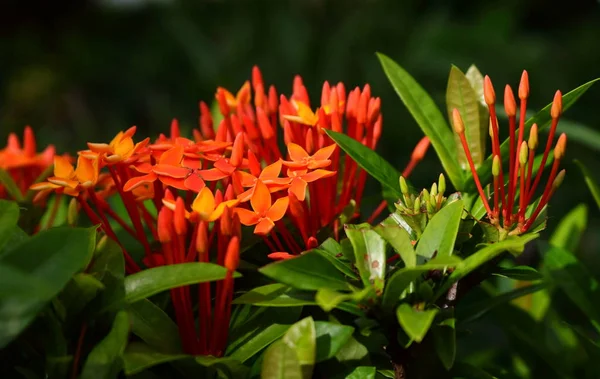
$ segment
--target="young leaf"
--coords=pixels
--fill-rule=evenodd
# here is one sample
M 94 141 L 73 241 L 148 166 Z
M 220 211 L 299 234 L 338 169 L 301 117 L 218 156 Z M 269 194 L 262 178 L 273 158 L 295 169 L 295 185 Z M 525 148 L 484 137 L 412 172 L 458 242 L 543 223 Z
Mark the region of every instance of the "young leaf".
M 567 251 L 573 252 L 577 250 L 582 236 L 585 230 L 587 222 L 587 206 L 584 204 L 580 204 L 569 212 L 566 216 L 564 216 L 555 230 L 549 242 L 551 245 L 559 247 Z
M 262 379 L 303 379 L 305 378 L 301 369 L 300 363 L 295 351 L 281 340 L 272 344 L 265 353 L 264 358 L 262 363 L 261 376 Z
M 400 173 L 384 159 L 374 151 L 347 135 L 330 130 L 325 130 L 329 137 L 343 150 L 362 168 L 371 176 L 381 183 L 381 185 L 393 193 L 395 198 L 399 198 L 401 194 L 398 184 L 398 180 Z
M 123 366 L 123 354 L 127 344 L 129 333 L 129 317 L 127 311 L 120 311 L 116 315 L 111 329 L 107 336 L 95 346 L 88 356 L 82 369 L 80 379 L 110 378 L 117 377 Z
M 592 177 L 590 171 L 580 161 L 576 160 L 574 162 L 578 165 L 584 177 L 585 182 L 589 189 L 599 209 L 600 207 L 600 187 L 597 183 Z
M 541 131 L 550 125 L 551 120 L 550 111 L 553 103 L 550 103 L 535 115 L 526 121 L 524 135 L 528 135 L 530 127 L 536 122 L 538 126 L 538 131 Z M 567 110 L 595 83 L 600 80 L 600 77 L 582 85 L 574 89 L 562 97 L 563 113 Z M 480 167 L 477 171 L 480 179 L 482 183 L 488 183 L 492 177 L 492 163 L 493 157 L 490 155 Z M 467 193 L 476 191 L 475 183 L 472 174 L 469 174 L 466 179 L 464 189 Z M 509 146 L 509 142 L 507 138 L 501 145 L 501 155 L 504 161 L 508 161 Z M 516 134 L 520 133 L 517 129 Z
M 430 258 L 434 256 L 443 257 L 452 255 L 463 210 L 463 204 L 462 199 L 449 204 L 444 207 L 437 213 L 433 217 L 428 224 L 417 245 L 416 254 L 426 258 Z
M 129 376 L 136 374 L 156 365 L 182 359 L 189 358 L 190 356 L 182 353 L 178 354 L 170 354 L 162 352 L 150 346 L 140 342 L 132 342 L 127 347 L 123 357 L 125 374 Z
M 132 331 L 137 336 L 158 352 L 169 354 L 178 354 L 182 352 L 181 343 L 179 336 L 177 325 L 172 320 L 162 309 L 147 299 L 144 299 L 131 304 L 127 308 L 130 314 Z
M 381 236 L 371 229 L 368 224 L 362 224 L 354 225 L 346 224 L 344 227 L 346 234 L 352 245 L 354 252 L 355 260 L 355 264 L 358 269 L 364 285 L 369 287 L 372 283 L 377 290 L 383 290 L 386 259 L 385 242 Z
M 421 342 L 427 333 L 438 311 L 436 308 L 420 311 L 413 308 L 410 304 L 403 303 L 397 308 L 396 312 L 397 318 L 403 329 L 411 339 L 419 343 Z
M 270 278 L 289 285 L 297 289 L 310 290 L 317 290 L 321 288 L 327 288 L 343 290 L 348 290 L 348 285 L 344 276 L 327 258 L 315 251 L 310 251 L 293 258 L 272 263 L 260 268 L 259 271 Z
M 351 337 L 354 331 L 354 327 L 323 321 L 315 321 L 316 341 L 316 362 L 320 362 L 325 361 L 335 356 Z
M 355 368 L 346 376 L 344 377 L 347 379 L 375 379 L 376 375 L 376 367 L 372 366 L 359 366 Z
M 55 228 L 50 230 L 41 232 L 22 243 L 0 257 L 0 288 L 4 289 L 0 293 L 0 348 L 4 347 L 24 329 L 35 317 L 42 308 L 64 288 L 74 274 L 84 269 L 90 261 L 95 244 L 96 228 Z
M 284 284 L 276 283 L 254 288 L 237 298 L 233 302 L 233 304 L 251 304 L 256 306 L 277 307 L 284 307 L 310 305 L 316 305 L 312 295 L 302 291 L 299 291 Z
M 401 257 L 405 267 L 412 267 L 416 266 L 416 255 L 409 235 L 407 231 L 399 226 L 391 225 L 387 225 L 379 224 L 372 229 L 385 239 Z
M 19 202 L 23 202 L 24 200 L 23 194 L 22 194 L 17 185 L 12 178 L 8 172 L 1 168 L 0 169 L 0 185 L 3 186 L 6 191 L 15 201 Z
M 456 159 L 456 146 L 448 142 L 453 140 L 453 133 L 448 125 L 439 109 L 424 89 L 407 72 L 391 59 L 383 54 L 377 53 L 378 57 L 383 68 L 387 76 L 395 90 L 422 130 L 429 139 L 439 158 L 445 171 L 456 190 L 462 190 L 464 182 L 463 173 Z
M 210 282 L 225 279 L 227 271 L 224 267 L 210 263 L 184 263 L 170 266 L 163 266 L 152 268 L 127 276 L 125 280 L 125 299 L 128 303 L 132 303 L 169 289 L 199 283 Z M 240 277 L 240 274 L 235 273 L 233 277 Z
M 311 378 L 313 369 L 316 359 L 316 332 L 314 320 L 310 316 L 297 322 L 291 326 L 283 337 L 282 340 L 287 346 L 295 351 L 304 378 Z
M 506 268 L 500 267 L 491 274 L 498 276 L 512 279 L 526 281 L 531 281 L 543 279 L 543 275 L 533 268 L 528 266 L 514 266 L 516 267 Z
M 474 163 L 477 167 L 482 163 L 485 157 L 485 144 L 482 143 L 482 133 L 484 137 L 487 130 L 481 127 L 479 110 L 480 104 L 477 95 L 466 76 L 459 68 L 453 65 L 450 71 L 446 93 L 446 105 L 448 114 L 448 118 L 452 123 L 452 113 L 454 109 L 458 109 L 463 119 L 465 130 L 465 135 L 472 157 Z M 458 161 L 463 170 L 468 169 L 469 164 L 461 144 L 458 134 L 454 133 L 454 137 L 456 146 Z

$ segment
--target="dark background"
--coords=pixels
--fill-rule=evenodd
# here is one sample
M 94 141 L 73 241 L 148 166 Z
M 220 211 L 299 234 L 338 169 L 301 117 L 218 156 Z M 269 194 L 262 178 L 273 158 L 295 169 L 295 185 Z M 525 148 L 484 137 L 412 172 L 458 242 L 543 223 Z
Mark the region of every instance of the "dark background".
M 466 1 L 326 1 L 322 0 L 224 1 L 20 1 L 0 1 L 0 138 L 29 124 L 37 131 L 39 144 L 55 143 L 60 151 L 74 152 L 85 147 L 85 141 L 107 141 L 118 131 L 138 124 L 138 135 L 156 136 L 160 131 L 167 131 L 171 119 L 176 116 L 187 131 L 196 125 L 198 100 L 211 101 L 218 84 L 234 91 L 248 78 L 253 64 L 260 65 L 266 82 L 275 84 L 280 92 L 289 94 L 294 74 L 301 74 L 312 98 L 319 99 L 322 81 L 344 81 L 348 89 L 369 82 L 373 93 L 383 99 L 384 134 L 378 151 L 401 170 L 407 162 L 411 149 L 423 134 L 391 88 L 375 56 L 376 50 L 387 54 L 410 72 L 442 107 L 450 64 L 466 69 L 472 62 L 493 79 L 498 94 L 506 82 L 517 87 L 522 69 L 528 69 L 531 82 L 531 109 L 537 110 L 550 102 L 556 89 L 568 91 L 600 75 L 600 3 L 593 0 L 547 1 L 538 0 Z M 600 161 L 597 150 L 571 142 L 567 154 L 567 181 L 552 201 L 550 229 L 570 208 L 581 202 L 589 203 L 590 223 L 580 254 L 600 273 L 600 216 L 579 173 L 570 160 L 578 157 L 597 173 Z M 594 86 L 564 117 L 600 131 L 599 115 L 600 85 Z M 411 178 L 419 186 L 429 186 L 442 170 L 432 150 Z M 372 199 L 367 208 L 376 202 L 378 186 L 370 183 Z

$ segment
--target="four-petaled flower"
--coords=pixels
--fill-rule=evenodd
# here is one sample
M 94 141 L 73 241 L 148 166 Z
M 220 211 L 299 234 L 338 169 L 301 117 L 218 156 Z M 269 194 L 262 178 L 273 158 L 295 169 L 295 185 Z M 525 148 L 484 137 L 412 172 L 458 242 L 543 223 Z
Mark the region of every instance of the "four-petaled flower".
M 236 199 L 223 201 L 217 204 L 214 195 L 210 189 L 204 186 L 199 192 L 192 204 L 192 212 L 185 211 L 185 215 L 190 221 L 195 222 L 199 221 L 212 222 L 220 218 L 226 208 L 234 208 L 240 201 Z M 174 211 L 176 207 L 176 202 L 173 200 L 163 199 L 163 204 L 168 208 Z
M 87 143 L 89 151 L 82 151 L 80 154 L 88 157 L 99 154 L 101 159 L 108 164 L 127 161 L 144 148 L 148 144 L 150 139 L 147 138 L 140 142 L 134 144 L 132 137 L 135 133 L 137 126 L 133 126 L 126 131 L 125 132 L 121 131 L 115 136 L 109 144 L 101 143 Z
M 98 163 L 98 159 L 90 159 L 84 156 L 79 156 L 76 169 L 67 158 L 59 156 L 54 156 L 54 175 L 48 178 L 47 181 L 35 184 L 30 187 L 33 190 L 41 190 L 37 197 L 43 197 L 53 190 L 59 189 L 64 193 L 71 196 L 76 196 L 83 190 L 94 187 L 98 181 L 99 174 Z
M 332 155 L 338 145 L 334 144 L 322 148 L 316 151 L 311 157 L 305 149 L 298 145 L 293 143 L 288 143 L 288 151 L 291 161 L 283 161 L 283 164 L 290 168 L 299 169 L 315 169 L 327 167 L 331 164 L 330 156 Z
M 254 234 L 266 235 L 271 231 L 277 221 L 283 218 L 288 208 L 289 200 L 287 196 L 278 199 L 272 204 L 271 194 L 268 188 L 260 179 L 256 184 L 250 201 L 252 210 L 241 208 L 236 208 L 235 210 L 239 217 L 241 224 L 248 226 L 255 225 Z

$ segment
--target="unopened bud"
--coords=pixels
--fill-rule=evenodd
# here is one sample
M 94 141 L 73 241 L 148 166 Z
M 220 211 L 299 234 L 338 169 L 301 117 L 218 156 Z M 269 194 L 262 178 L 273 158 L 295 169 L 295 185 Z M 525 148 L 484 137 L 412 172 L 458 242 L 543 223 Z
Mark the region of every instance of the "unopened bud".
M 226 253 L 225 258 L 225 266 L 228 271 L 234 271 L 237 269 L 239 262 L 239 239 L 237 236 L 233 236 L 229 242 Z
M 457 134 L 461 134 L 464 133 L 464 128 L 465 130 L 464 124 L 462 118 L 458 109 L 454 108 L 452 113 L 453 125 L 454 130 Z
M 434 208 L 437 207 L 437 194 L 435 195 L 431 194 L 429 202 Z
M 414 149 L 412 153 L 411 158 L 413 161 L 421 161 L 424 157 L 428 149 L 430 144 L 430 139 L 426 136 L 425 136 L 418 142 Z
M 173 219 L 173 211 L 172 211 L 166 207 L 162 207 L 158 214 L 157 223 L 157 230 L 158 238 L 161 243 L 169 243 L 171 240 L 171 231 Z
M 108 242 L 108 237 L 107 235 L 103 235 L 99 240 L 96 246 L 95 253 L 96 254 L 101 253 L 104 249 L 106 246 Z
M 69 226 L 76 226 L 78 221 L 79 212 L 78 211 L 78 203 L 77 198 L 73 197 L 71 199 L 69 203 L 67 215 L 67 222 Z
M 174 219 L 174 225 L 175 231 L 177 235 L 185 235 L 187 232 L 187 221 L 185 215 L 186 211 L 185 210 L 185 204 L 182 198 L 178 197 L 175 204 Z
M 203 254 L 207 252 L 209 246 L 208 229 L 206 223 L 203 221 L 199 222 L 197 227 L 196 244 L 195 246 L 196 250 L 199 254 Z
M 421 207 L 421 199 L 419 195 L 414 202 L 413 209 L 413 213 L 416 214 L 420 213 Z
M 565 133 L 562 133 L 557 142 L 556 146 L 554 150 L 554 159 L 556 160 L 560 160 L 564 157 L 566 146 L 567 141 L 567 137 Z
M 427 202 L 426 205 L 427 213 L 431 215 L 435 213 L 436 211 L 435 207 L 431 202 Z M 431 197 L 432 199 L 434 198 L 432 197 Z
M 499 155 L 494 155 L 492 167 L 492 173 L 494 177 L 498 177 L 500 172 L 501 163 Z
M 486 75 L 484 79 L 484 99 L 487 105 L 489 106 L 495 104 L 496 99 L 495 94 L 492 83 L 489 77 L 489 76 Z
M 530 131 L 529 137 L 528 146 L 530 150 L 534 150 L 537 148 L 538 144 L 538 128 L 537 124 L 534 123 L 531 128 Z
M 564 179 L 566 173 L 565 169 L 564 169 L 560 171 L 553 182 L 552 186 L 553 190 L 556 190 L 562 183 Z
M 244 142 L 245 144 L 243 132 L 239 132 L 236 136 L 232 149 L 232 153 L 230 159 L 230 164 L 235 167 L 239 167 L 241 165 L 244 155 Z
M 505 87 L 504 98 L 504 105 L 506 113 L 509 117 L 513 117 L 516 116 L 516 107 L 517 107 L 514 95 L 511 87 L 507 84 Z
M 423 189 L 421 196 L 425 202 L 429 202 L 430 194 L 428 190 L 427 189 Z
M 528 157 L 528 150 L 527 143 L 524 141 L 523 141 L 520 147 L 519 152 L 519 162 L 521 166 L 523 166 L 527 163 Z
M 555 94 L 551 108 L 551 112 L 550 113 L 552 118 L 559 118 L 562 112 L 562 95 L 560 90 L 557 90 Z
M 439 194 L 443 195 L 446 189 L 446 184 L 445 177 L 442 172 L 439 177 L 438 184 L 438 190 Z
M 402 176 L 400 176 L 399 181 L 401 192 L 404 196 L 408 196 L 409 194 L 409 189 L 406 181 L 404 177 Z
M 232 212 L 233 212 L 229 207 L 225 207 L 223 212 L 219 220 L 220 230 L 221 233 L 226 236 L 231 236 L 233 231 L 232 226 L 232 216 L 233 216 Z
M 436 183 L 433 183 L 431 188 L 430 195 L 435 197 L 436 196 L 438 192 L 437 185 Z
M 520 82 L 518 91 L 518 95 L 521 100 L 526 99 L 529 95 L 529 83 L 528 74 L 526 70 L 524 70 L 522 74 Z

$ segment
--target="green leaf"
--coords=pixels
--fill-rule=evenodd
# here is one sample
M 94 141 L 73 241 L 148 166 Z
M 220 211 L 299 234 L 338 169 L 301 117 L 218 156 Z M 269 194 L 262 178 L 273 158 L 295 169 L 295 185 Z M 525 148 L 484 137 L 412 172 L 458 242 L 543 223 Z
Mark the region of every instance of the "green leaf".
M 538 234 L 529 234 L 519 237 L 510 237 L 503 241 L 488 245 L 468 257 L 455 267 L 454 271 L 438 291 L 435 296 L 436 299 L 446 293 L 455 282 L 463 278 L 474 270 L 501 254 L 507 251 L 513 253 L 521 253 L 524 249 L 526 243 L 538 237 Z
M 592 177 L 591 173 L 579 160 L 573 160 L 579 167 L 584 177 L 585 182 L 589 189 L 599 209 L 600 207 L 600 187 L 597 183 Z
M 366 347 L 353 337 L 350 337 L 348 341 L 340 350 L 335 356 L 336 360 L 340 362 L 344 362 L 361 361 L 369 356 L 369 351 Z
M 449 204 L 444 207 L 437 213 L 433 217 L 428 224 L 417 245 L 416 254 L 428 258 L 435 256 L 443 257 L 452 255 L 463 210 L 463 204 L 462 199 Z
M 432 333 L 434 340 L 435 349 L 440 359 L 446 370 L 450 370 L 454 364 L 456 356 L 456 331 L 455 326 L 456 320 L 450 317 L 446 319 L 438 325 L 437 325 L 432 329 Z
M 359 291 L 348 293 L 342 293 L 325 288 L 318 290 L 315 297 L 316 302 L 325 312 L 329 312 L 337 307 L 343 309 L 341 303 L 351 300 L 359 302 L 369 295 L 375 295 L 374 287 L 368 286 Z
M 287 346 L 295 351 L 304 378 L 311 378 L 313 369 L 316 359 L 316 332 L 314 320 L 310 317 L 306 317 L 291 326 L 283 337 L 282 340 Z
M 0 199 L 0 252 L 2 252 L 6 244 L 13 238 L 13 234 L 19 219 L 19 207 L 17 203 Z M 8 248 L 12 248 L 9 245 Z
M 243 378 L 248 374 L 249 368 L 243 365 L 240 361 L 233 359 L 229 357 L 221 357 L 221 358 L 210 356 L 197 356 L 195 359 L 196 362 L 205 367 L 211 367 L 216 369 L 219 373 L 219 379 L 224 376 L 228 379 L 232 379 Z
M 116 315 L 111 329 L 107 336 L 95 346 L 88 356 L 83 367 L 80 379 L 108 378 L 116 378 L 123 367 L 123 354 L 127 344 L 129 333 L 129 317 L 127 311 L 120 311 Z
M 375 379 L 376 371 L 376 367 L 372 366 L 360 366 L 355 368 L 344 378 L 349 379 Z
M 411 339 L 419 343 L 422 341 L 432 324 L 435 317 L 438 312 L 436 308 L 421 311 L 413 308 L 410 304 L 402 303 L 396 310 L 397 319 L 405 332 Z
M 561 220 L 559 224 L 556 228 L 550 240 L 550 244 L 572 252 L 576 251 L 579 245 L 582 236 L 586 228 L 588 211 L 586 204 L 580 204 L 573 209 L 565 216 Z
M 226 268 L 212 263 L 182 263 L 182 264 L 163 266 L 147 269 L 137 273 L 127 276 L 125 280 L 125 299 L 129 304 L 151 296 L 166 290 L 193 284 L 216 281 L 225 279 L 227 272 Z M 233 277 L 240 277 L 240 274 L 235 273 Z
M 270 278 L 298 289 L 309 290 L 317 290 L 321 288 L 327 288 L 344 290 L 349 288 L 344 276 L 327 258 L 315 251 L 309 251 L 293 258 L 272 263 L 265 266 L 259 269 L 260 272 Z
M 115 310 L 124 304 L 125 292 L 124 286 L 125 270 L 125 265 L 122 250 L 116 242 L 109 239 L 107 239 L 99 243 L 95 253 L 95 257 L 88 271 L 104 284 L 105 290 L 99 293 L 90 306 L 97 314 L 107 310 Z
M 232 304 L 251 304 L 257 306 L 282 307 L 310 305 L 316 305 L 312 295 L 294 289 L 284 284 L 276 283 L 254 288 L 234 300 Z
M 18 202 L 23 202 L 24 200 L 23 194 L 22 194 L 17 185 L 12 178 L 8 172 L 1 168 L 0 169 L 0 184 L 13 199 Z
M 156 365 L 182 359 L 189 358 L 189 355 L 183 354 L 168 354 L 157 350 L 150 346 L 140 342 L 132 342 L 127 347 L 123 356 L 125 373 L 129 376 L 138 373 Z
M 508 268 L 500 267 L 498 269 L 494 270 L 493 275 L 495 275 L 512 279 L 526 281 L 532 281 L 542 279 L 543 275 L 533 268 L 528 266 L 516 266 Z
M 453 140 L 453 133 L 448 125 L 439 109 L 424 89 L 402 68 L 390 58 L 378 52 L 378 57 L 385 72 L 393 87 L 424 133 L 430 139 L 431 143 L 437 154 L 448 177 L 454 186 L 459 191 L 463 189 L 464 182 L 463 173 L 456 159 L 456 146 L 448 142 Z
M 105 288 L 104 284 L 93 276 L 93 275 L 85 273 L 77 273 L 72 279 L 61 293 L 60 299 L 69 314 L 73 316 L 79 316 L 79 314 L 84 308 L 99 292 L 104 290 Z
M 354 328 L 349 326 L 323 321 L 315 321 L 316 341 L 316 362 L 321 362 L 333 358 L 348 341 L 354 332 Z
M 552 102 L 546 106 L 534 116 L 530 118 L 526 121 L 524 135 L 528 136 L 530 127 L 536 122 L 540 132 L 549 126 L 551 121 L 550 112 L 552 106 Z M 562 101 L 563 105 L 563 113 L 567 110 L 595 83 L 600 80 L 600 78 L 597 78 L 582 85 L 563 95 Z M 480 167 L 477 171 L 481 182 L 484 183 L 488 183 L 492 177 L 492 163 L 493 157 L 490 155 Z M 466 180 L 465 186 L 464 190 L 468 192 L 475 192 L 476 190 L 475 184 L 472 175 L 469 175 Z M 509 153 L 509 140 L 507 139 L 502 143 L 500 155 L 503 157 L 503 161 L 507 161 Z M 517 129 L 517 136 L 519 132 Z
M 261 379 L 304 379 L 300 364 L 295 351 L 281 340 L 272 344 L 265 353 L 261 371 Z
M 453 370 L 452 369 L 453 378 L 478 379 L 498 379 L 494 376 L 493 376 L 481 369 L 468 363 L 460 362 L 455 364 Z
M 384 282 L 386 259 L 386 249 L 384 239 L 378 234 L 367 224 L 362 224 L 356 225 L 346 224 L 344 227 L 346 234 L 353 247 L 355 259 L 355 264 L 359 272 L 364 285 L 367 286 L 374 285 L 377 290 L 383 290 Z
M 405 267 L 412 267 L 416 266 L 416 254 L 412 245 L 410 236 L 407 231 L 399 226 L 379 224 L 372 229 L 385 239 L 401 257 Z
M 95 243 L 96 228 L 56 228 L 41 232 L 22 243 L 0 257 L 0 318 L 0 348 L 4 347 L 24 329 L 28 326 L 42 308 L 64 288 L 74 274 L 84 269 L 90 261 Z
M 456 256 L 448 256 L 444 257 L 434 258 L 426 264 L 410 268 L 403 268 L 396 271 L 392 275 L 388 280 L 386 288 L 383 295 L 382 306 L 388 310 L 392 310 L 402 293 L 407 289 L 410 284 L 418 278 L 425 272 L 432 270 L 444 269 L 448 268 L 455 267 L 461 263 L 461 259 Z
M 454 109 L 458 109 L 463 119 L 465 130 L 465 135 L 472 157 L 474 163 L 477 167 L 482 163 L 485 157 L 485 144 L 482 143 L 482 134 L 485 135 L 486 130 L 481 128 L 479 111 L 480 105 L 477 95 L 471 84 L 463 72 L 457 67 L 452 65 L 449 76 L 446 94 L 446 105 L 448 114 L 448 118 L 452 124 L 452 113 Z M 454 132 L 455 145 L 456 143 L 458 161 L 463 170 L 468 169 L 469 165 L 458 135 Z
M 378 154 L 358 141 L 342 133 L 335 132 L 331 130 L 325 130 L 329 137 L 343 150 L 362 168 L 371 176 L 381 183 L 382 186 L 392 192 L 395 198 L 399 198 L 401 194 L 399 187 L 398 181 L 400 174 L 395 168 Z
M 351 266 L 348 261 L 344 261 L 332 253 L 327 251 L 320 248 L 311 250 L 323 256 L 334 266 L 341 272 L 348 277 L 355 280 L 359 279 L 355 272 L 353 271 Z M 341 253 L 341 245 L 339 251 Z
M 489 127 L 489 112 L 486 102 L 485 104 L 484 93 L 483 88 L 484 78 L 480 71 L 475 65 L 471 65 L 467 71 L 465 75 L 469 82 L 472 88 L 475 92 L 479 103 L 479 115 L 480 119 L 479 122 L 482 132 L 480 134 L 481 142 L 484 146 L 488 135 L 487 131 Z
M 177 354 L 182 352 L 181 343 L 177 326 L 163 310 L 146 298 L 131 304 L 127 308 L 130 314 L 131 321 L 132 333 L 136 335 L 145 342 L 152 348 L 160 352 L 168 354 Z

